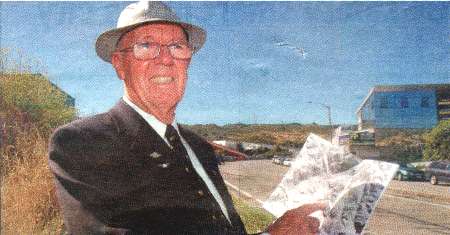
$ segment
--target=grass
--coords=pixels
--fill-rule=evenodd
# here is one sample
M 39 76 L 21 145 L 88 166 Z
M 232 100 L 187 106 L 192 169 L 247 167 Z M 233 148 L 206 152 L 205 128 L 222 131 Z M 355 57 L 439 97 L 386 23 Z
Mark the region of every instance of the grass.
M 239 214 L 245 226 L 248 233 L 259 233 L 264 231 L 266 227 L 272 223 L 276 218 L 262 208 L 253 207 L 248 204 L 243 200 L 237 197 L 233 196 L 233 202 L 237 211 Z
M 1 216 L 1 222 L 2 234 L 56 234 L 62 229 L 62 225 L 54 192 L 54 185 L 53 178 L 48 168 L 47 159 L 47 145 L 46 140 L 39 135 L 37 131 L 31 130 L 17 133 L 15 146 L 8 146 L 16 151 L 7 151 L 3 147 L 1 163 L 2 161 Z
M 1 194 L 1 234 L 59 234 L 62 228 L 62 222 L 55 195 L 53 176 L 48 168 L 47 157 L 48 137 L 54 128 L 75 119 L 76 109 L 68 104 L 68 96 L 50 82 L 38 66 L 27 64 L 30 60 L 21 53 L 14 54 L 14 50 L 0 48 L 0 160 Z M 39 71 L 31 71 L 32 66 Z

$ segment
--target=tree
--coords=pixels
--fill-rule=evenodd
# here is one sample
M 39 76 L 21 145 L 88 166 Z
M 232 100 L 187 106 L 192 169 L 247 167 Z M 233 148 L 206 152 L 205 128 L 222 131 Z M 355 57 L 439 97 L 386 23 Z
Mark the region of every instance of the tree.
M 429 161 L 442 160 L 450 160 L 450 120 L 444 120 L 439 122 L 439 124 L 428 133 L 424 135 L 425 144 L 424 155 L 424 159 Z

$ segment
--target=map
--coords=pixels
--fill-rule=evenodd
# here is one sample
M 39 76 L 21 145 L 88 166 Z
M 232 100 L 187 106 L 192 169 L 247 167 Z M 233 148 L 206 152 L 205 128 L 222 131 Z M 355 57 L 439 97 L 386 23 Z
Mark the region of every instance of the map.
M 288 210 L 307 204 L 321 202 L 327 202 L 329 207 L 321 213 L 312 213 L 321 221 L 320 234 L 360 234 L 365 226 L 379 199 L 397 170 L 399 165 L 386 162 L 373 160 L 361 160 L 354 155 L 345 151 L 342 146 L 337 146 L 314 134 L 310 134 L 301 150 L 292 163 L 290 168 L 269 198 L 264 202 L 263 207 L 278 218 Z

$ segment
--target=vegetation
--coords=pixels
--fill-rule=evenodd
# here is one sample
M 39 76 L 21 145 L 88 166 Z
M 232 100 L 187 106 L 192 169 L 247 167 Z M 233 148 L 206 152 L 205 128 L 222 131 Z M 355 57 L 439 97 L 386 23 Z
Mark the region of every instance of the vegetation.
M 220 126 L 212 124 L 204 125 L 187 125 L 187 127 L 211 141 L 221 139 L 230 140 L 240 142 L 250 142 L 267 144 L 278 145 L 281 147 L 294 147 L 298 148 L 302 147 L 307 138 L 310 133 L 315 133 L 325 138 L 329 138 L 329 126 L 322 126 L 314 124 L 305 125 L 294 123 L 292 124 L 231 124 Z
M 67 104 L 67 96 L 48 81 L 44 75 L 31 72 L 28 65 L 24 64 L 25 59 L 21 56 L 14 58 L 5 53 L 5 49 L 1 49 L 0 66 L 0 150 L 1 157 L 0 161 L 2 186 L 1 191 L 1 228 L 2 234 L 59 234 L 62 228 L 62 222 L 56 202 L 53 178 L 48 168 L 47 157 L 47 149 L 49 136 L 54 128 L 74 119 L 76 114 L 75 109 Z M 15 66 L 7 66 L 12 60 Z
M 395 132 L 393 132 L 388 135 L 389 136 L 377 138 L 376 143 L 377 147 L 396 146 L 404 146 L 404 148 L 409 148 L 420 147 L 423 143 L 424 141 L 422 135 L 426 130 L 411 132 L 409 130 L 399 129 Z
M 0 110 L 8 111 L 9 114 L 14 114 L 14 118 L 19 121 L 31 123 L 43 134 L 48 135 L 52 129 L 74 118 L 76 113 L 75 108 L 67 105 L 68 96 L 62 92 L 47 79 L 43 76 L 39 74 L 14 73 L 10 74 L 0 74 L 0 93 L 1 95 Z
M 431 161 L 440 160 L 450 160 L 450 120 L 443 120 L 434 128 L 428 133 L 424 135 L 425 144 L 424 155 L 424 159 Z
M 417 162 L 422 160 L 422 154 L 424 142 L 423 138 L 423 134 L 427 130 L 414 130 L 414 131 L 402 129 L 399 129 L 394 132 L 389 133 L 387 136 L 377 139 L 376 146 L 384 153 L 380 159 L 381 160 L 389 161 L 393 162 L 404 163 Z
M 62 222 L 60 218 L 55 196 L 53 178 L 48 169 L 47 156 L 47 147 L 46 138 L 40 135 L 37 129 L 18 132 L 14 144 L 1 149 L 2 159 L 2 186 L 1 190 L 2 196 L 1 206 L 2 212 L 2 234 L 54 234 L 62 228 Z M 8 147 L 12 147 L 17 151 L 8 151 Z
M 237 211 L 241 218 L 245 226 L 248 233 L 253 234 L 263 232 L 268 225 L 270 225 L 275 219 L 275 217 L 263 209 L 250 206 L 246 202 L 241 199 L 237 197 L 233 197 L 233 202 Z

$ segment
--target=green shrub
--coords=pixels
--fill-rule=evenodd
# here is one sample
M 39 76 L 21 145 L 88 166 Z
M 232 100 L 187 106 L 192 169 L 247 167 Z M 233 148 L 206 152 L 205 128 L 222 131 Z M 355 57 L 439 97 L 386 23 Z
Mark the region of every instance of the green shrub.
M 24 119 L 34 124 L 44 136 L 49 134 L 53 128 L 71 121 L 75 118 L 76 112 L 75 108 L 67 105 L 68 96 L 62 92 L 47 79 L 43 75 L 37 74 L 11 73 L 13 74 L 0 74 L 0 110 L 5 110 L 8 114 L 19 115 Z
M 424 153 L 424 159 L 429 161 L 442 160 L 450 160 L 450 120 L 444 120 L 439 122 L 439 124 L 428 133 L 424 135 L 425 144 Z

